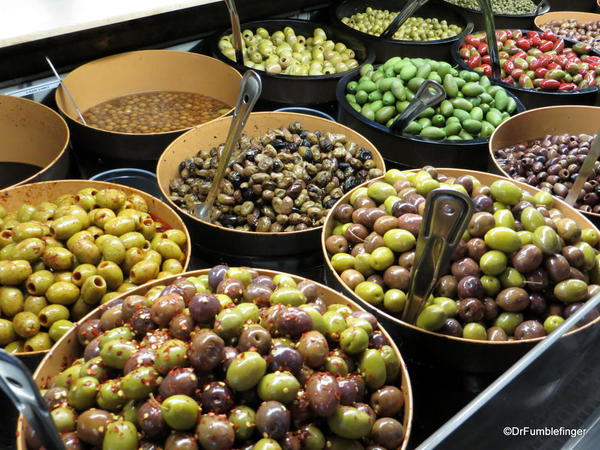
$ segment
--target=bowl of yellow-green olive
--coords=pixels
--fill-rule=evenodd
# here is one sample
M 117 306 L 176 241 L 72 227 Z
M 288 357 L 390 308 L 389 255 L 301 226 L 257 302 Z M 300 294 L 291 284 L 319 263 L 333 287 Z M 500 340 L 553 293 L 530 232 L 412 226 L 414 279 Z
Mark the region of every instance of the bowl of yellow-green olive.
M 450 51 L 452 44 L 473 29 L 473 24 L 457 11 L 440 3 L 429 3 L 418 9 L 413 16 L 406 20 L 391 38 L 384 38 L 380 36 L 402 8 L 403 4 L 390 0 L 371 0 L 367 2 L 360 0 L 346 0 L 330 11 L 333 22 L 339 25 L 369 45 L 376 52 L 376 62 L 384 62 L 391 57 L 400 55 L 404 57 L 426 57 L 450 62 Z
M 340 78 L 349 73 L 357 72 L 360 66 L 374 61 L 374 52 L 356 36 L 339 27 L 302 20 L 286 19 L 273 19 L 242 24 L 243 56 L 243 64 L 235 60 L 235 52 L 230 29 L 216 36 L 212 43 L 213 56 L 231 65 L 241 72 L 251 69 L 260 74 L 263 84 L 261 98 L 273 102 L 291 104 L 317 104 L 335 101 L 335 88 Z
M 190 237 L 183 222 L 177 214 L 163 202 L 137 189 L 106 182 L 79 180 L 62 180 L 23 185 L 0 191 L 0 344 L 7 352 L 39 359 L 78 320 L 100 305 L 119 295 L 147 282 L 182 272 L 187 268 L 190 256 Z

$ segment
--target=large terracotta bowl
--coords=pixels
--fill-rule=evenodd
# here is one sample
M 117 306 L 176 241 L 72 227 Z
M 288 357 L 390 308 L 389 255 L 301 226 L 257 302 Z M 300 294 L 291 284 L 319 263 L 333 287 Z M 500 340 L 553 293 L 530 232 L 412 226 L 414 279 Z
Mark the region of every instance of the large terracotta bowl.
M 34 205 L 44 201 L 49 201 L 63 194 L 73 194 L 85 188 L 105 189 L 110 188 L 118 189 L 128 194 L 136 194 L 144 198 L 148 206 L 148 212 L 155 218 L 172 228 L 181 230 L 185 233 L 187 240 L 185 251 L 185 260 L 182 264 L 185 271 L 188 267 L 191 255 L 191 239 L 183 221 L 168 205 L 145 192 L 123 185 L 98 181 L 78 180 L 60 180 L 21 185 L 0 191 L 0 204 L 9 212 L 16 211 L 20 205 L 26 202 Z M 43 351 L 15 353 L 15 355 L 22 358 L 30 368 L 35 366 L 48 350 Z
M 100 103 L 125 95 L 153 91 L 174 91 L 204 94 L 219 100 L 232 107 L 236 102 L 241 76 L 234 68 L 216 59 L 195 53 L 169 50 L 144 50 L 113 55 L 90 62 L 75 69 L 63 79 L 82 113 Z M 98 156 L 131 161 L 155 161 L 166 145 L 189 128 L 169 132 L 153 133 L 125 133 L 109 131 L 82 124 L 73 105 L 61 87 L 56 90 L 55 97 L 58 108 L 66 118 L 71 130 L 75 150 L 82 152 L 92 152 Z
M 407 323 L 359 298 L 342 280 L 332 266 L 324 241 L 331 235 L 334 225 L 333 213 L 329 213 L 322 232 L 322 249 L 326 264 L 326 275 L 328 283 L 356 302 L 368 311 L 374 314 L 383 325 L 387 328 L 402 350 L 405 357 L 418 363 L 437 368 L 448 368 L 473 373 L 502 373 L 544 338 L 507 341 L 481 341 L 449 336 L 425 330 L 414 325 Z M 439 168 L 437 172 L 453 177 L 472 175 L 488 186 L 495 181 L 504 178 L 494 174 L 482 172 L 448 168 Z M 572 219 L 582 228 L 596 228 L 589 220 L 560 200 L 556 200 L 555 206 L 564 216 Z M 600 322 L 600 316 L 596 320 L 566 334 L 565 338 L 574 333 L 580 332 Z M 532 193 L 539 192 L 536 188 L 514 181 L 522 189 Z M 351 191 L 339 200 L 338 204 L 349 202 Z
M 600 108 L 588 106 L 554 106 L 525 111 L 505 121 L 495 130 L 490 139 L 488 155 L 491 169 L 496 173 L 509 177 L 508 173 L 501 168 L 494 156 L 495 151 L 532 139 L 538 138 L 550 134 L 562 134 L 566 133 L 573 134 L 597 134 L 600 128 Z M 583 215 L 593 221 L 596 225 L 600 225 L 600 214 L 589 212 L 582 212 Z
M 596 21 L 600 20 L 600 14 L 591 13 L 587 12 L 573 11 L 567 10 L 569 11 L 553 11 L 537 16 L 534 21 L 535 25 L 541 30 L 543 30 L 543 25 L 555 20 L 575 19 L 577 22 L 582 23 Z
M 228 253 L 249 256 L 279 256 L 309 252 L 319 248 L 320 227 L 300 231 L 286 232 L 254 232 L 233 230 L 204 221 L 176 206 L 170 199 L 169 182 L 179 176 L 179 164 L 187 158 L 194 155 L 201 149 L 209 149 L 225 142 L 232 117 L 225 117 L 200 126 L 182 135 L 169 145 L 159 159 L 156 171 L 159 185 L 164 197 L 182 216 L 190 231 L 198 237 L 198 243 Z M 306 130 L 339 133 L 345 134 L 349 140 L 366 149 L 370 150 L 378 168 L 385 172 L 384 161 L 375 147 L 369 140 L 346 126 L 318 117 L 296 113 L 272 112 L 260 112 L 251 114 L 242 133 L 252 137 L 260 136 L 268 130 L 286 126 L 295 121 L 300 122 Z
M 77 336 L 77 329 L 73 328 L 60 339 L 53 348 L 44 358 L 33 375 L 34 380 L 40 388 L 44 387 L 50 379 L 68 366 L 76 359 L 81 357 L 84 349 L 79 343 Z M 401 367 L 399 384 L 404 394 L 404 408 L 402 421 L 405 432 L 404 440 L 399 450 L 406 450 L 410 436 L 413 413 L 413 402 L 411 385 L 407 368 L 397 347 L 384 328 L 380 328 L 399 358 Z M 151 287 L 159 285 L 168 285 L 180 276 L 196 276 L 207 275 L 210 269 L 205 269 L 190 272 L 148 283 L 117 298 L 95 310 L 80 320 L 78 324 L 90 319 L 96 319 L 100 317 L 103 311 L 114 305 L 124 297 L 128 295 L 144 295 Z M 317 283 L 319 295 L 327 305 L 334 304 L 344 304 L 357 311 L 364 310 L 361 306 L 343 296 L 339 293 L 323 285 Z M 17 427 L 17 450 L 26 450 L 23 416 L 20 416 Z M 260 275 L 274 276 L 283 272 L 257 269 Z M 291 275 L 298 282 L 304 278 Z
M 67 173 L 69 166 L 68 146 L 70 134 L 66 123 L 61 116 L 51 109 L 39 103 L 27 99 L 0 94 L 0 189 L 24 183 L 64 178 Z M 27 175 L 22 175 L 16 166 L 9 163 L 25 164 L 37 167 L 37 170 L 26 171 Z

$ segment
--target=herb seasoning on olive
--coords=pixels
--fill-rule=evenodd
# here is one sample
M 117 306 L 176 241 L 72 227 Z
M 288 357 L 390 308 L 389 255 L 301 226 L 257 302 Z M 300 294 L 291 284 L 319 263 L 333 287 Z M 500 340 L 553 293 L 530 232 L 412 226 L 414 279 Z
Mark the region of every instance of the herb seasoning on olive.
M 375 316 L 364 311 L 354 311 L 345 304 L 326 304 L 317 285 L 309 280 L 298 281 L 287 275 L 263 276 L 252 269 L 221 266 L 214 267 L 207 275 L 177 279 L 169 286 L 154 286 L 144 296 L 134 295 L 104 311 L 100 319 L 80 324 L 80 331 L 99 326 L 97 336 L 90 342 L 79 333 L 79 343 L 85 347 L 84 356 L 49 381 L 44 397 L 58 430 L 71 432 L 83 448 L 135 450 L 146 441 L 166 449 L 293 448 L 327 448 L 334 442 L 351 442 L 391 449 L 400 447 L 405 438 L 403 419 L 404 393 L 399 386 L 401 371 L 399 356 L 380 331 Z M 27 445 L 30 450 L 41 448 L 33 429 L 26 427 Z M 150 318 L 148 322 L 136 319 L 144 315 Z M 116 324 L 114 314 L 122 316 Z
M 442 276 L 416 323 L 421 328 L 453 336 L 481 340 L 518 340 L 542 337 L 554 330 L 567 315 L 567 311 L 590 298 L 600 287 L 600 254 L 597 249 L 599 238 L 596 228 L 582 229 L 577 223 L 554 208 L 552 196 L 542 191 L 532 195 L 507 179 L 499 179 L 487 187 L 471 174 L 454 178 L 427 167 L 418 172 L 388 171 L 385 176 L 351 192 L 348 203 L 341 202 L 333 209 L 334 227 L 325 242 L 332 267 L 359 298 L 393 315 L 400 316 L 403 311 L 427 194 L 438 187 L 455 189 L 471 196 L 475 210 L 463 239 L 452 256 L 448 272 Z M 585 324 L 599 316 L 596 312 L 585 319 Z
M 492 11 L 496 14 L 511 15 L 522 15 L 532 13 L 535 11 L 537 2 L 530 0 L 495 0 L 490 2 L 490 6 L 492 7 Z M 480 6 L 478 0 L 443 0 L 449 3 L 466 8 L 480 11 Z
M 119 189 L 104 189 L 86 188 L 74 194 L 62 195 L 50 202 L 46 201 L 36 205 L 24 203 L 15 212 L 7 212 L 0 204 L 0 345 L 10 353 L 47 350 L 74 325 L 72 321 L 77 321 L 97 306 L 107 302 L 119 294 L 151 280 L 182 272 L 187 238 L 182 230 L 170 229 L 149 214 L 147 202 L 137 194 L 128 195 Z M 91 327 L 86 333 L 86 340 L 92 340 L 98 332 Z
M 382 175 L 382 170 L 377 167 L 371 151 L 360 147 L 342 134 L 305 130 L 299 122 L 294 122 L 287 127 L 268 131 L 262 136 L 255 138 L 242 136 L 240 143 L 242 154 L 239 161 L 233 161 L 226 170 L 220 193 L 215 202 L 215 223 L 232 229 L 263 232 L 299 231 L 323 225 L 327 212 L 344 193 L 368 180 Z M 170 198 L 175 204 L 192 213 L 197 202 L 203 202 L 207 196 L 223 145 L 215 148 L 200 150 L 196 155 L 181 162 L 179 169 L 180 177 L 170 181 Z
M 436 18 L 409 17 L 404 24 L 402 24 L 392 38 L 398 40 L 423 41 L 446 39 L 454 36 L 458 34 L 462 31 L 462 27 L 454 24 L 448 24 L 446 20 L 440 20 Z M 399 13 L 386 10 L 379 10 L 371 7 L 367 7 L 364 12 L 356 13 L 352 16 L 343 18 L 342 22 L 348 26 L 362 32 L 373 35 L 378 36 L 385 30 Z
M 508 175 L 516 180 L 535 186 L 559 198 L 564 200 L 578 175 L 580 169 L 592 143 L 596 136 L 584 134 L 576 135 L 564 134 L 560 135 L 549 135 L 495 151 L 494 155 L 499 165 Z M 593 171 L 583 187 L 574 206 L 584 212 L 600 213 L 600 162 L 596 161 Z

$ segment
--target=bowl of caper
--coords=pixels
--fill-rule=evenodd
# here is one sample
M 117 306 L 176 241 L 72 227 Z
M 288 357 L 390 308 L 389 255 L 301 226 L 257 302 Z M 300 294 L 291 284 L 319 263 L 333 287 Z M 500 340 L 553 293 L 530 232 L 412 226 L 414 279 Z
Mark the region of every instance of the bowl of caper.
M 349 73 L 356 73 L 361 65 L 374 62 L 374 52 L 358 38 L 347 30 L 335 26 L 320 24 L 305 20 L 283 19 L 250 22 L 241 25 L 243 42 L 243 64 L 235 60 L 235 52 L 230 29 L 215 37 L 212 43 L 213 56 L 231 65 L 241 72 L 251 69 L 260 74 L 263 83 L 261 99 L 279 103 L 301 105 L 317 104 L 335 101 L 335 87 L 340 78 Z
M 465 17 L 455 10 L 440 3 L 430 3 L 423 6 L 399 28 L 392 38 L 385 38 L 379 37 L 400 11 L 402 5 L 392 0 L 372 0 L 366 3 L 360 0 L 346 0 L 330 11 L 332 21 L 357 36 L 376 51 L 376 62 L 382 62 L 398 54 L 407 57 L 427 57 L 440 60 L 450 61 L 450 51 L 452 44 L 462 36 L 469 33 L 473 25 Z

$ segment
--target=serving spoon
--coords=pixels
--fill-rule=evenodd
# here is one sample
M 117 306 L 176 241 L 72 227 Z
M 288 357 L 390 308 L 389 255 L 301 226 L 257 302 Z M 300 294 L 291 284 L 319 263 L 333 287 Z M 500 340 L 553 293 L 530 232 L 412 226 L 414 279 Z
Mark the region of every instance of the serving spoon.
M 217 169 L 212 181 L 210 189 L 204 202 L 199 202 L 195 204 L 194 214 L 199 218 L 206 221 L 211 222 L 212 216 L 212 207 L 220 189 L 221 182 L 223 178 L 225 171 L 231 160 L 240 156 L 238 151 L 234 156 L 234 151 L 238 145 L 242 131 L 251 112 L 262 91 L 262 85 L 261 80 L 258 74 L 251 70 L 245 72 L 241 82 L 239 94 L 223 150 L 220 155 Z

